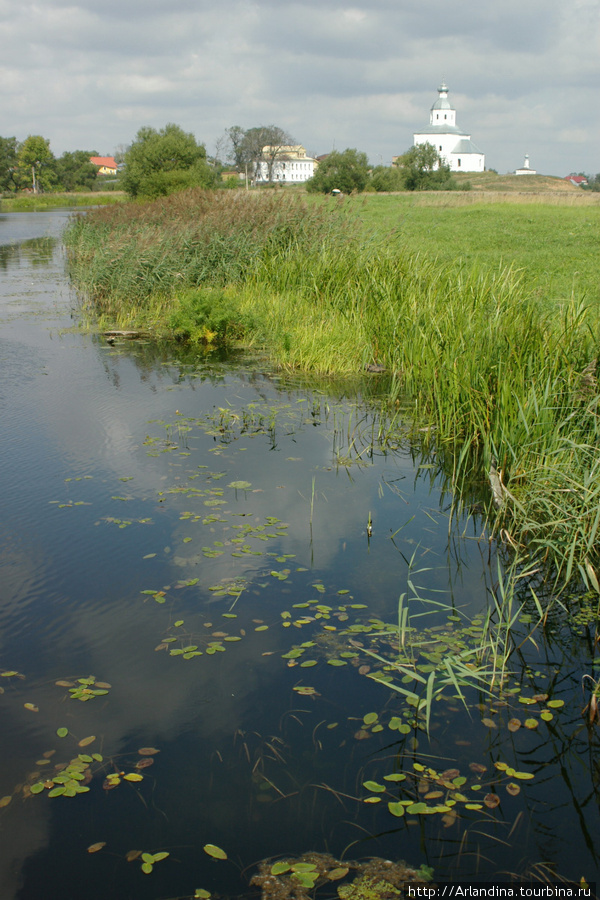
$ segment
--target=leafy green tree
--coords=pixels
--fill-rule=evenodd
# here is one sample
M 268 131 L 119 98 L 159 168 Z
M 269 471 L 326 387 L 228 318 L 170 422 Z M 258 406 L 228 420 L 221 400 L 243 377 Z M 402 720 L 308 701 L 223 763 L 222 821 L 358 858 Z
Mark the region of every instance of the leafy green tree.
M 68 151 L 56 160 L 56 173 L 59 187 L 64 191 L 92 190 L 97 179 L 97 167 L 90 162 L 90 157 L 99 155 L 95 152 L 81 151 Z
M 31 187 L 34 193 L 50 190 L 56 185 L 55 158 L 50 148 L 50 140 L 38 135 L 31 135 L 18 147 L 17 160 L 17 180 L 20 187 Z
M 397 159 L 395 165 L 401 170 L 404 181 L 405 189 L 410 191 L 423 190 L 448 190 L 454 187 L 449 166 L 443 162 L 436 148 L 430 142 L 413 146 Z
M 582 173 L 587 180 L 587 185 L 581 185 L 584 190 L 596 191 L 600 191 L 600 174 L 592 175 L 586 175 Z
M 0 136 L 0 192 L 16 191 L 17 185 L 15 179 L 17 160 L 18 143 L 15 137 L 4 138 Z
M 387 167 L 382 165 L 374 168 L 371 173 L 370 183 L 374 190 L 378 192 L 396 192 L 405 190 L 405 184 L 403 174 L 397 167 L 393 166 Z
M 369 167 L 367 155 L 355 149 L 348 148 L 342 152 L 333 151 L 320 163 L 316 173 L 306 184 L 307 191 L 329 193 L 334 190 L 339 190 L 345 193 L 365 190 L 369 177 Z
M 204 145 L 198 144 L 193 134 L 184 132 L 179 126 L 169 122 L 160 132 L 151 127 L 144 127 L 139 130 L 134 141 L 125 153 L 125 166 L 122 182 L 125 189 L 131 197 L 151 199 L 193 186 L 208 188 L 216 186 L 217 176 L 206 160 L 206 151 Z

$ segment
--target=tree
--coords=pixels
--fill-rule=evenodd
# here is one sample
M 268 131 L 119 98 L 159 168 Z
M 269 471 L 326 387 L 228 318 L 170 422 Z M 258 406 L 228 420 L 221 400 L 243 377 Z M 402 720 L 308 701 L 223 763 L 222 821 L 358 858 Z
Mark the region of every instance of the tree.
M 582 185 L 583 189 L 597 192 L 600 191 L 600 174 L 594 175 L 583 175 L 587 180 L 587 185 Z
M 17 155 L 17 176 L 19 185 L 23 187 L 31 186 L 34 193 L 50 189 L 56 184 L 55 165 L 55 159 L 50 147 L 50 140 L 38 135 L 30 135 L 19 147 Z
M 448 190 L 454 187 L 449 166 L 445 164 L 434 146 L 428 143 L 414 145 L 396 160 L 395 165 L 400 168 L 403 176 L 405 189 L 410 191 L 423 190 Z
M 238 126 L 233 126 L 226 130 L 228 145 L 227 153 L 228 159 L 240 173 L 244 173 L 254 181 L 258 176 L 261 164 L 266 162 L 267 172 L 267 180 L 272 183 L 276 160 L 283 147 L 293 145 L 294 140 L 287 132 L 275 125 L 264 125 L 245 130 Z
M 17 159 L 18 143 L 15 137 L 4 138 L 0 137 L 0 191 L 4 192 L 16 190 L 17 186 L 15 179 L 17 163 Z
M 369 176 L 369 167 L 367 155 L 355 149 L 347 149 L 342 152 L 333 151 L 320 163 L 316 173 L 306 184 L 307 191 L 329 193 L 334 190 L 339 190 L 345 193 L 364 190 L 367 184 Z
M 150 127 L 144 127 L 139 130 L 134 141 L 125 153 L 125 168 L 123 178 L 123 186 L 130 196 L 151 199 L 169 194 L 187 187 L 196 186 L 207 188 L 215 186 L 217 179 L 216 174 L 206 161 L 206 151 L 204 145 L 198 144 L 193 134 L 184 132 L 179 126 L 169 122 L 160 132 Z
M 120 143 L 122 144 L 117 145 L 113 153 L 113 157 L 117 165 L 123 164 L 125 159 L 126 154 L 128 149 L 128 145 Z
M 249 161 L 245 144 L 245 139 L 246 133 L 241 127 L 236 125 L 231 127 L 225 131 L 225 137 L 226 145 L 224 150 L 227 161 L 232 163 L 239 172 L 245 172 L 246 166 Z
M 81 151 L 66 151 L 56 161 L 56 174 L 60 188 L 66 191 L 87 190 L 92 190 L 97 178 L 98 170 L 90 161 L 90 156 L 97 156 L 97 152 Z
M 402 172 L 395 166 L 388 167 L 381 165 L 374 168 L 371 173 L 370 185 L 378 192 L 396 192 L 405 190 L 404 178 Z

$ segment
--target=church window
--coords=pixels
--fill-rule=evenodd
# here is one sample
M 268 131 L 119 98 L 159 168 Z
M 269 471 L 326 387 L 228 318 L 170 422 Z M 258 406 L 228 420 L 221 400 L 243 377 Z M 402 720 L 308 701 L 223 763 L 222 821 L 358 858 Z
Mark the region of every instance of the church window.
M 462 166 L 461 165 L 461 160 L 459 157 L 457 161 L 458 167 Z

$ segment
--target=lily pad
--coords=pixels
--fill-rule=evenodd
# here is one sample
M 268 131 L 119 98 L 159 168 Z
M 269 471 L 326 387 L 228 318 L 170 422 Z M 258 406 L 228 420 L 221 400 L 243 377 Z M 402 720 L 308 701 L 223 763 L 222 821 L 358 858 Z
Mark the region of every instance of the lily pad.
M 105 845 L 106 847 L 106 842 L 101 841 L 92 844 L 88 846 L 87 851 L 89 853 L 95 853 L 101 850 Z
M 274 864 L 271 867 L 270 871 L 272 875 L 279 875 L 289 871 L 291 867 L 288 863 L 284 862 L 279 862 Z
M 367 781 L 363 783 L 363 787 L 370 791 L 378 793 L 382 793 L 386 790 L 385 786 L 378 783 L 374 781 Z
M 208 843 L 203 846 L 203 851 L 210 856 L 216 859 L 225 860 L 228 858 L 225 851 L 219 847 L 213 844 Z
M 405 806 L 398 802 L 388 802 L 388 808 L 391 814 L 397 817 L 402 817 L 405 813 Z

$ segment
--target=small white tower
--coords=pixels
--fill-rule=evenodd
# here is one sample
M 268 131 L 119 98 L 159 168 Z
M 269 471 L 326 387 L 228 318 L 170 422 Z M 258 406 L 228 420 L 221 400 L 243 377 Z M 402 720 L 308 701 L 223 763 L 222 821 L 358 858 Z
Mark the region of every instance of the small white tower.
M 537 174 L 536 170 L 532 169 L 530 166 L 529 155 L 525 154 L 524 163 L 522 168 L 515 170 L 515 175 L 533 175 Z

